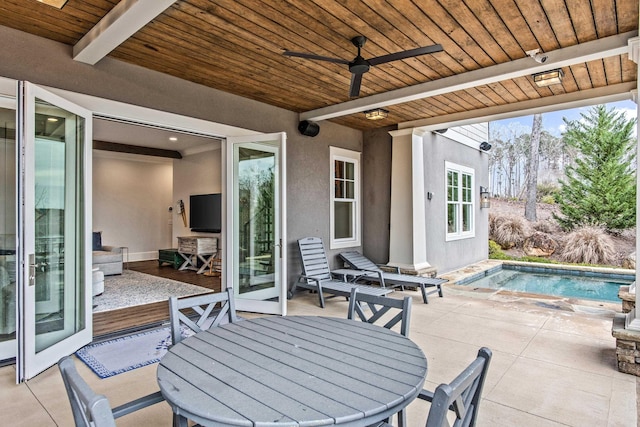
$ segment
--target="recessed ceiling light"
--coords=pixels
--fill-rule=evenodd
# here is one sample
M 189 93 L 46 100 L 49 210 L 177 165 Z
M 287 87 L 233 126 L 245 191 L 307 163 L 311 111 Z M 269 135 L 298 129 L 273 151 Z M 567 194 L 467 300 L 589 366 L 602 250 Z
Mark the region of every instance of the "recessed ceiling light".
M 48 116 L 47 121 L 52 122 L 58 122 L 58 118 L 53 117 L 49 117 Z
M 176 137 L 169 137 L 169 140 L 173 142 L 177 141 L 179 139 Z
M 68 0 L 36 0 L 39 2 L 55 7 L 59 9 L 62 9 L 65 4 L 66 4 Z

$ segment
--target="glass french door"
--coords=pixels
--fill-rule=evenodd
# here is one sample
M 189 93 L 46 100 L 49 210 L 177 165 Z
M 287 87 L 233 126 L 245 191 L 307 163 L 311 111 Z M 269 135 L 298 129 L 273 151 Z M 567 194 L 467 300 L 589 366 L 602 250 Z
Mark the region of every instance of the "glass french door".
M 227 241 L 227 271 L 233 284 L 237 310 L 286 315 L 286 249 L 283 245 L 286 240 L 285 223 L 286 206 L 285 199 L 285 147 L 286 135 L 281 133 L 246 137 L 228 138 L 226 147 L 227 157 L 227 236 L 231 236 Z
M 20 82 L 18 89 L 18 139 L 20 150 L 18 183 L 19 199 L 23 202 L 18 205 L 19 229 L 19 265 L 24 265 L 18 277 L 18 301 L 19 305 L 17 381 L 29 379 L 57 362 L 61 356 L 70 354 L 92 340 L 91 258 L 87 256 L 91 234 L 91 112 L 39 87 L 27 82 Z
M 15 99 L 0 98 L 0 360 L 15 358 L 16 354 L 16 255 L 17 247 L 16 232 L 17 228 L 16 215 L 16 120 Z

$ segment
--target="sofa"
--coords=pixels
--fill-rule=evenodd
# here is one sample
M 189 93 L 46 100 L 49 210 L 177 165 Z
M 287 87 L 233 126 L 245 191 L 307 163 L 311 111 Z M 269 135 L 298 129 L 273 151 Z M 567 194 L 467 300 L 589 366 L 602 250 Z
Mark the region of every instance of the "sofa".
M 94 268 L 99 268 L 105 276 L 111 275 L 122 274 L 123 268 L 123 252 L 121 247 L 102 245 L 101 238 L 101 232 L 93 232 L 93 244 L 92 263 Z

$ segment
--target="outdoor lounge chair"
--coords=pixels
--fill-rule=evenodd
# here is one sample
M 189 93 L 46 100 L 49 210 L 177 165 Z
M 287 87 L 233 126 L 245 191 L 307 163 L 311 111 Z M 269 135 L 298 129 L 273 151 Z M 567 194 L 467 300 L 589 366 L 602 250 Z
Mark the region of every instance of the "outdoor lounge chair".
M 334 279 L 330 270 L 322 240 L 316 237 L 309 237 L 298 240 L 298 244 L 303 267 L 303 273 L 299 276 L 298 280 L 293 286 L 290 292 L 291 297 L 298 287 L 318 292 L 320 306 L 324 308 L 325 304 L 324 295 L 325 293 L 337 296 L 349 297 L 351 294 L 351 289 L 357 286 L 359 293 L 382 296 L 389 294 L 393 289 L 365 285 Z
M 441 298 L 443 296 L 442 291 L 441 284 L 447 282 L 447 279 L 434 278 L 430 278 L 405 274 L 401 274 L 399 268 L 396 268 L 397 273 L 383 271 L 379 266 L 355 250 L 339 253 L 340 257 L 348 264 L 350 268 L 357 270 L 367 271 L 368 273 L 357 278 L 357 280 L 365 280 L 378 282 L 383 287 L 393 287 L 400 286 L 404 291 L 404 286 L 411 287 L 419 287 L 421 291 L 424 303 L 428 303 L 427 296 L 437 292 Z M 427 292 L 427 287 L 433 287 L 434 289 Z

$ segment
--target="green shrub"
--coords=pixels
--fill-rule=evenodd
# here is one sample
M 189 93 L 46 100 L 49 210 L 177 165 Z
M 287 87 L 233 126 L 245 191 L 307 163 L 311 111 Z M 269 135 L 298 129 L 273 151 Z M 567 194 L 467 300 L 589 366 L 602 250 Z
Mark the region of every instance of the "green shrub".
M 555 204 L 556 202 L 556 200 L 554 196 L 552 195 L 544 195 L 540 200 L 541 203 L 550 204 Z
M 604 265 L 608 265 L 612 264 L 615 256 L 615 251 L 613 243 L 611 239 L 601 227 L 588 226 L 576 230 L 568 234 L 560 258 L 564 261 L 574 263 L 580 263 Z
M 557 184 L 549 182 L 544 182 L 537 185 L 537 197 L 538 201 L 543 203 L 552 204 L 556 202 L 557 196 L 560 192 L 560 188 Z
M 506 260 L 510 260 L 514 259 L 514 258 L 504 253 L 501 248 L 499 244 L 492 240 L 489 240 L 489 259 Z

